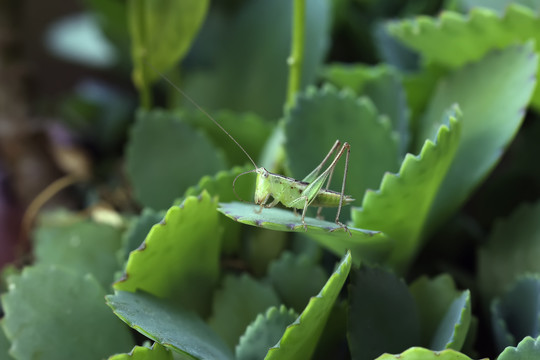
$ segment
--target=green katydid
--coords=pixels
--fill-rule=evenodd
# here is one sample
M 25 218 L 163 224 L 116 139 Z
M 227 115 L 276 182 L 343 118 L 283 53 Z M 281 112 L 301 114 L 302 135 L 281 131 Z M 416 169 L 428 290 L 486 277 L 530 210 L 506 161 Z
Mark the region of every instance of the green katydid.
M 288 177 L 272 173 L 262 167 L 259 167 L 243 147 L 203 108 L 170 80 L 154 68 L 171 86 L 181 94 L 225 133 L 244 153 L 256 169 L 238 175 L 233 182 L 233 188 L 238 177 L 253 172 L 257 173 L 254 202 L 261 207 L 255 212 L 260 213 L 263 208 L 271 208 L 280 203 L 289 208 L 293 208 L 294 212 L 298 209 L 302 209 L 301 219 L 305 232 L 307 228 L 305 220 L 307 209 L 310 205 L 318 207 L 317 215 L 319 219 L 323 207 L 338 207 L 335 222 L 339 227 L 332 230 L 343 229 L 351 235 L 346 225 L 340 222 L 339 218 L 342 206 L 347 205 L 354 201 L 352 197 L 344 194 L 350 153 L 350 145 L 346 142 L 342 144 L 338 139 L 319 165 L 301 181 Z M 346 156 L 341 192 L 328 190 L 336 164 L 345 152 Z M 336 153 L 330 165 L 321 173 L 324 165 L 334 153 Z M 323 186 L 326 181 L 326 187 Z

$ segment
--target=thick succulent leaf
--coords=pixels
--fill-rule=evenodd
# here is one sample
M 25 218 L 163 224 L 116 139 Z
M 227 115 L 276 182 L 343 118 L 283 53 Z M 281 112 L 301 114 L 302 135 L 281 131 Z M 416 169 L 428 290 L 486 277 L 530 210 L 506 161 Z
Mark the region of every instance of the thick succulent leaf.
M 483 8 L 476 8 L 466 15 L 459 14 L 452 12 L 443 12 L 439 18 L 433 18 L 421 16 L 414 20 L 406 20 L 389 24 L 388 28 L 390 32 L 408 45 L 418 51 L 429 61 L 453 68 L 480 59 L 490 51 L 494 49 L 501 49 L 512 44 L 533 39 L 538 43 L 540 39 L 540 18 L 531 10 L 521 6 L 509 5 L 501 18 L 494 10 Z M 540 105 L 540 91 L 537 89 L 533 96 L 532 103 L 537 109 Z M 510 62 L 505 64 L 514 64 L 512 68 L 518 69 L 520 65 Z M 487 104 L 497 104 L 497 102 L 486 101 Z M 491 75 L 496 74 L 496 70 L 491 70 Z M 476 95 L 482 92 L 471 92 Z M 535 79 L 537 74 L 531 74 Z M 464 106 L 464 112 L 469 116 Z M 538 62 L 537 57 L 532 60 Z
M 170 350 L 163 346 L 158 343 L 154 343 L 151 348 L 143 346 L 135 346 L 129 354 L 119 354 L 111 356 L 108 360 L 170 360 L 174 360 L 173 354 Z
M 440 351 L 435 351 L 419 347 L 413 347 L 400 354 L 396 355 L 388 354 L 384 354 L 378 357 L 376 360 L 472 360 L 471 358 L 461 353 L 451 349 Z
M 289 0 L 255 0 L 244 3 L 237 12 L 219 13 L 210 13 L 205 26 L 201 32 L 200 48 L 194 47 L 194 56 L 200 55 L 191 61 L 201 64 L 211 64 L 213 71 L 202 73 L 187 77 L 184 88 L 194 99 L 200 100 L 206 109 L 231 109 L 237 111 L 252 111 L 268 119 L 279 118 L 283 111 L 289 70 L 285 60 L 290 55 L 291 23 L 293 7 Z M 328 45 L 331 14 L 330 4 L 325 0 L 306 0 L 304 55 L 302 69 L 302 87 L 314 83 L 318 69 L 323 63 Z
M 114 295 L 110 295 L 106 297 L 108 305 L 112 308 L 114 313 L 131 327 L 153 340 L 178 352 L 190 355 L 200 359 L 233 359 L 232 353 L 218 336 L 199 316 L 183 307 L 176 302 L 174 304 L 164 299 L 160 299 L 152 295 L 140 292 L 134 293 L 123 291 L 116 291 Z
M 96 278 L 104 289 L 108 289 L 113 281 L 115 272 L 119 270 L 120 264 L 117 257 L 117 253 L 121 246 L 122 229 L 80 218 L 76 215 L 61 221 L 48 222 L 44 220 L 36 230 L 34 241 L 34 252 L 37 264 L 50 265 L 56 265 L 67 268 L 82 275 L 91 274 Z
M 409 154 L 405 158 L 398 174 L 385 173 L 379 191 L 368 191 L 364 197 L 362 208 L 353 208 L 352 213 L 353 223 L 355 227 L 380 230 L 386 233 L 395 240 L 395 247 L 389 261 L 392 266 L 399 268 L 405 267 L 412 259 L 421 243 L 422 235 L 430 210 L 447 172 L 451 165 L 459 145 L 461 124 L 461 116 L 458 109 L 454 108 L 445 115 L 445 123 L 440 126 L 438 130 L 436 141 L 426 140 L 420 154 L 416 156 Z
M 237 175 L 252 169 L 252 165 L 244 167 L 235 167 L 230 170 L 218 172 L 215 176 L 204 175 L 197 185 L 189 187 L 185 192 L 184 197 L 191 196 L 198 196 L 202 191 L 206 191 L 212 196 L 217 196 L 219 201 L 223 202 L 237 200 L 237 196 L 244 200 L 253 198 L 255 181 L 249 175 L 247 178 L 237 181 L 233 190 L 233 182 Z M 229 219 L 220 216 L 219 219 L 220 224 L 223 228 L 223 252 L 229 253 L 239 250 L 241 237 L 240 235 L 241 227 L 239 223 L 229 221 Z M 175 203 L 181 203 L 178 199 Z
M 386 352 L 397 353 L 420 343 L 420 324 L 417 306 L 405 283 L 389 272 L 378 268 L 370 268 L 363 266 L 358 270 L 353 272 L 349 288 L 348 342 L 353 360 L 372 359 Z
M 520 126 L 528 103 L 536 82 L 536 74 L 538 61 L 532 43 L 522 45 L 514 45 L 503 50 L 491 53 L 480 61 L 466 66 L 450 74 L 440 82 L 420 125 L 417 141 L 423 142 L 425 138 L 431 138 L 441 118 L 441 114 L 453 103 L 458 103 L 463 113 L 461 138 L 458 150 L 452 165 L 445 178 L 430 215 L 429 222 L 432 228 L 441 222 L 461 205 L 477 185 L 484 179 L 500 158 L 504 149 L 512 139 Z
M 334 223 L 306 216 L 307 235 L 337 255 L 351 249 L 354 262 L 358 264 L 362 258 L 372 261 L 378 261 L 386 259 L 392 248 L 394 242 L 384 234 L 380 232 L 349 227 L 351 236 Z M 300 215 L 295 215 L 293 211 L 275 208 L 263 209 L 261 213 L 257 213 L 260 207 L 258 205 L 234 202 L 221 204 L 218 210 L 233 220 L 249 225 L 280 231 L 289 231 L 305 233 Z
M 246 150 L 246 151 L 256 163 L 262 151 L 263 146 L 269 137 L 273 129 L 273 125 L 254 113 L 237 113 L 227 110 L 221 110 L 211 113 L 212 117 Z M 236 165 L 241 165 L 250 161 L 233 140 L 211 121 L 211 119 L 204 112 L 198 111 L 184 113 L 181 117 L 182 121 L 187 123 L 192 127 L 202 130 L 206 134 L 216 147 L 223 149 L 227 157 L 229 164 Z
M 294 322 L 298 316 L 292 309 L 288 310 L 282 305 L 279 309 L 276 307 L 272 307 L 264 314 L 259 314 L 255 320 L 247 328 L 245 332 L 241 337 L 236 349 L 236 360 L 250 360 L 263 359 L 269 349 L 278 342 L 288 326 Z
M 409 112 L 405 92 L 399 74 L 392 68 L 385 65 L 374 66 L 372 67 L 360 64 L 352 66 L 338 64 L 334 64 L 327 67 L 323 77 L 331 83 L 341 88 L 348 87 L 354 90 L 357 94 L 369 97 L 379 112 L 389 117 L 393 128 L 399 135 L 399 144 L 400 154 L 404 155 L 408 147 L 410 137 L 409 128 Z
M 258 314 L 262 313 L 272 306 L 279 306 L 280 300 L 271 286 L 262 283 L 255 280 L 245 273 L 241 277 L 227 276 L 224 281 L 223 287 L 214 295 L 212 315 L 208 321 L 210 326 L 219 335 L 232 350 L 237 345 L 240 337 L 245 331 L 247 326 L 255 319 Z
M 134 62 L 133 80 L 140 89 L 145 78 L 151 81 L 160 75 L 148 68 L 148 64 L 144 62 L 143 58 L 159 71 L 163 72 L 171 67 L 184 57 L 195 37 L 205 17 L 208 6 L 210 0 L 186 0 L 180 1 L 158 0 L 133 0 L 128 2 L 127 11 L 129 28 L 132 41 L 132 54 Z
M 420 52 L 429 62 L 433 62 L 456 68 L 472 61 L 478 60 L 491 50 L 495 48 L 501 49 L 516 42 L 525 41 L 532 38 L 540 42 L 540 21 L 533 11 L 520 6 L 509 5 L 503 17 L 498 16 L 494 11 L 481 7 L 473 9 L 469 14 L 465 15 L 449 11 L 442 12 L 438 18 L 419 16 L 412 20 L 393 21 L 388 24 L 388 31 L 409 46 Z
M 457 298 L 452 302 L 445 315 L 441 321 L 437 330 L 433 335 L 433 338 L 429 348 L 436 350 L 441 350 L 450 348 L 456 350 L 461 350 L 465 342 L 471 321 L 471 306 L 470 293 L 467 289 Z
M 190 186 L 196 183 L 204 175 L 215 173 L 226 168 L 224 155 L 214 147 L 206 137 L 179 120 L 175 114 L 160 110 L 148 112 L 140 110 L 137 114 L 136 122 L 132 129 L 126 152 L 127 162 L 127 171 L 133 186 L 136 198 L 145 206 L 155 209 L 165 209 Z
M 139 289 L 157 296 L 177 301 L 188 309 L 197 311 L 202 314 L 207 314 L 210 306 L 211 295 L 219 276 L 219 261 L 221 238 L 221 231 L 216 210 L 216 201 L 211 199 L 207 193 L 203 192 L 199 198 L 193 197 L 188 197 L 181 206 L 175 206 L 169 209 L 163 221 L 153 227 L 141 247 L 130 254 L 127 264 L 125 277 L 114 284 L 114 289 L 134 292 Z
M 486 244 L 478 251 L 478 282 L 483 293 L 486 302 L 499 295 L 513 283 L 518 276 L 527 273 L 540 273 L 540 261 L 540 225 L 538 221 L 540 217 L 540 201 L 533 205 L 529 204 L 522 205 L 507 218 L 496 223 Z
M 431 343 L 434 335 L 442 320 L 454 300 L 460 296 L 461 292 L 457 290 L 453 279 L 448 274 L 443 274 L 431 279 L 425 276 L 423 276 L 416 280 L 409 286 L 409 290 L 414 298 L 418 307 L 421 326 L 422 339 L 421 343 L 427 345 Z
M 351 152 L 345 192 L 358 201 L 363 197 L 366 189 L 377 187 L 383 174 L 388 171 L 394 171 L 398 168 L 399 155 L 397 135 L 393 132 L 388 118 L 379 116 L 376 109 L 368 98 L 359 98 L 350 90 L 339 91 L 331 85 L 327 85 L 320 89 L 310 88 L 298 96 L 296 105 L 290 110 L 285 119 L 286 146 L 288 165 L 293 178 L 303 179 L 318 165 L 337 140 L 351 144 Z M 330 188 L 340 190 L 343 178 L 345 158 L 344 154 L 334 171 Z M 348 211 L 344 211 L 341 216 L 343 222 L 349 219 Z M 334 211 L 323 212 L 326 216 L 333 216 Z M 330 166 L 331 159 L 325 164 Z
M 535 339 L 530 336 L 526 337 L 519 343 L 517 347 L 507 347 L 499 356 L 496 360 L 532 360 L 540 358 L 540 337 Z
M 309 256 L 303 255 L 296 255 L 288 251 L 283 253 L 281 257 L 270 264 L 268 271 L 269 280 L 280 297 L 283 303 L 297 311 L 302 311 L 308 302 L 311 296 L 319 290 L 325 283 L 327 279 L 327 275 L 320 265 L 315 264 Z
M 27 266 L 20 275 L 13 275 L 8 278 L 9 290 L 1 299 L 5 314 L 2 324 L 4 330 L 11 343 L 10 354 L 16 359 L 34 359 L 38 357 L 46 359 L 93 359 L 104 358 L 114 353 L 126 351 L 134 346 L 133 338 L 127 328 L 113 316 L 104 303 L 105 291 L 91 274 L 84 275 L 68 269 L 49 265 Z
M 540 275 L 523 277 L 517 280 L 513 287 L 499 298 L 494 299 L 491 305 L 492 321 L 496 344 L 500 351 L 507 346 L 515 346 L 518 340 L 528 336 L 536 337 L 540 335 Z
M 342 288 L 349 273 L 351 267 L 352 261 L 350 252 L 347 252 L 335 270 L 317 296 L 312 297 L 308 304 L 302 313 L 292 325 L 287 328 L 278 344 L 271 348 L 265 358 L 267 360 L 285 360 L 289 359 L 293 360 L 303 358 L 311 358 L 333 307 L 334 303 Z
M 122 262 L 127 261 L 131 251 L 135 250 L 141 246 L 152 227 L 163 219 L 166 213 L 165 211 L 155 211 L 146 207 L 139 216 L 130 223 L 123 237 L 123 246 L 121 256 L 120 255 Z

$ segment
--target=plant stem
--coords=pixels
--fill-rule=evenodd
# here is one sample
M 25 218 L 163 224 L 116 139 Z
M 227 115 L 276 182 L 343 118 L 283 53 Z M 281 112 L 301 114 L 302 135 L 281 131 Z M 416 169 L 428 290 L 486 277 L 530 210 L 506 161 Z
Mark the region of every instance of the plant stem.
M 289 71 L 289 78 L 287 100 L 286 105 L 286 109 L 290 109 L 294 105 L 296 93 L 300 92 L 302 71 L 302 65 L 304 56 L 305 36 L 305 9 L 306 7 L 305 0 L 294 0 L 293 9 L 291 54 L 288 59 Z

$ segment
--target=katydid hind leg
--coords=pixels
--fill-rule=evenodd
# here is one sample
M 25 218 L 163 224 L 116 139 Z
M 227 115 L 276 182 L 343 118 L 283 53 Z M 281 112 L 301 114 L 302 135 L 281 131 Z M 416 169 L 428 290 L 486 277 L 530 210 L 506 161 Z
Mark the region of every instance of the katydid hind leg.
M 343 205 L 343 201 L 345 194 L 345 189 L 348 170 L 350 151 L 350 145 L 346 142 L 345 142 L 340 153 L 342 154 L 344 149 L 346 149 L 345 165 L 341 192 L 340 196 L 340 200 L 336 216 L 335 223 L 345 230 L 347 232 L 351 237 L 351 233 L 347 226 L 339 221 L 339 218 L 341 210 Z
M 334 144 L 331 148 L 327 155 L 324 158 L 320 164 L 309 174 L 301 181 L 307 182 L 311 182 L 316 179 L 319 173 L 324 165 L 328 160 L 333 153 L 338 149 L 341 144 L 340 140 L 336 140 Z

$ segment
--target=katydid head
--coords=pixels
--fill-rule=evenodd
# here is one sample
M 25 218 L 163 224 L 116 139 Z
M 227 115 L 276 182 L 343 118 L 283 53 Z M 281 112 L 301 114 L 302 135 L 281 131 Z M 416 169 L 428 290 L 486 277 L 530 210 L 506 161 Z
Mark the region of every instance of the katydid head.
M 257 175 L 256 185 L 254 199 L 256 204 L 261 204 L 267 196 L 268 192 L 265 185 L 265 181 L 269 176 L 269 171 L 262 167 L 257 167 L 256 169 L 244 172 L 237 175 L 233 181 L 233 190 L 236 196 L 239 200 L 243 202 L 247 202 L 240 198 L 236 192 L 235 188 L 235 184 L 238 178 L 243 175 L 255 172 Z

